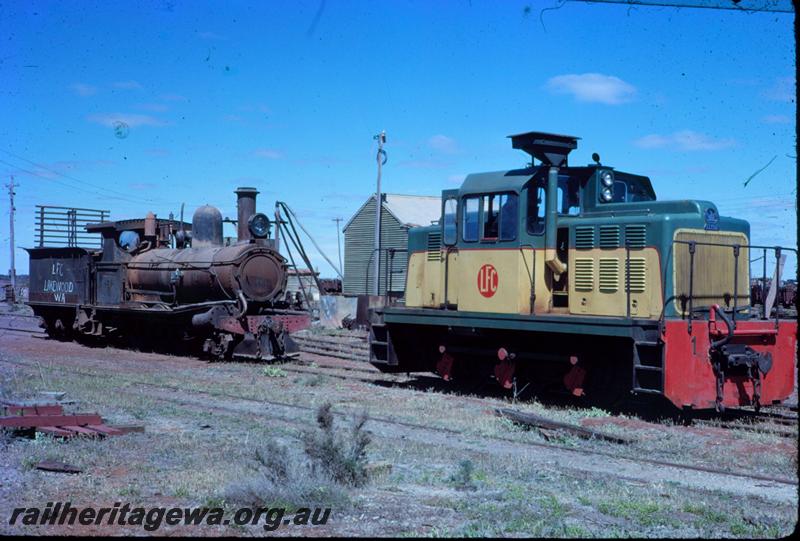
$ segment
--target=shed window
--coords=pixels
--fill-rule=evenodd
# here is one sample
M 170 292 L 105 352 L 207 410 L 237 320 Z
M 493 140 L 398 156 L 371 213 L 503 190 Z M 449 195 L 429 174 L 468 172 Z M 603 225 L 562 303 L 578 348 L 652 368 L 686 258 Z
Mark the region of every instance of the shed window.
M 445 245 L 450 246 L 455 245 L 457 238 L 457 226 L 456 222 L 457 218 L 457 200 L 454 198 L 445 199 L 443 219 L 443 241 Z

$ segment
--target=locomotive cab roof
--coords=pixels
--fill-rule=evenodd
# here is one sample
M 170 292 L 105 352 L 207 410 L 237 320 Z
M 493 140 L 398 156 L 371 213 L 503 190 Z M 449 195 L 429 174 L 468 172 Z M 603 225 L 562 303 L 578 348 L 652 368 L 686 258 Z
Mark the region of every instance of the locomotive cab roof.
M 543 165 L 539 165 L 531 167 L 511 170 L 477 173 L 471 174 L 466 177 L 458 191 L 459 195 L 463 195 L 510 191 L 519 193 L 533 180 L 539 185 L 543 185 L 547 177 L 549 166 Z M 656 195 L 649 177 L 618 171 L 609 166 L 593 164 L 587 166 L 563 167 L 559 169 L 559 178 L 577 183 L 580 189 L 585 190 L 589 182 L 596 179 L 598 173 L 605 171 L 612 171 L 615 179 L 626 183 L 631 194 L 635 197 L 634 201 L 651 201 L 656 200 Z M 585 197 L 586 203 L 593 202 L 595 197 Z
M 533 182 L 536 187 L 545 186 L 550 168 L 557 167 L 559 182 L 574 187 L 570 189 L 581 193 L 580 198 L 582 212 L 590 212 L 595 209 L 608 209 L 607 205 L 654 201 L 657 198 L 649 177 L 623 172 L 599 163 L 573 167 L 568 166 L 568 157 L 571 151 L 577 148 L 578 137 L 532 131 L 509 136 L 513 148 L 522 150 L 541 162 L 539 164 L 519 169 L 471 174 L 466 177 L 458 191 L 459 195 L 505 192 L 511 191 L 519 193 Z M 603 186 L 599 177 L 611 174 L 611 183 L 606 186 L 612 195 L 609 199 L 602 200 Z

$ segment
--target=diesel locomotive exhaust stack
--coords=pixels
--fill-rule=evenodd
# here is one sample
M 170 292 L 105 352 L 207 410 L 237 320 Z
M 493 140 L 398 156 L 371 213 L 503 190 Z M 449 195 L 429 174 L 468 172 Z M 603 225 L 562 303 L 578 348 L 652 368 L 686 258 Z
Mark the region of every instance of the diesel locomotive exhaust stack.
M 249 227 L 249 221 L 252 216 L 256 214 L 256 198 L 259 193 L 256 188 L 250 187 L 240 187 L 235 190 L 237 197 L 237 240 L 240 242 L 249 241 L 252 237 Z
M 567 165 L 567 155 L 577 147 L 578 138 L 570 136 L 558 135 L 539 132 L 529 132 L 510 136 L 512 143 L 512 148 L 520 149 L 541 161 L 543 165 L 549 166 L 545 206 L 545 262 L 555 275 L 559 275 L 567 270 L 567 264 L 561 261 L 557 254 L 557 244 L 556 240 L 558 211 L 557 204 L 558 173 L 560 167 Z

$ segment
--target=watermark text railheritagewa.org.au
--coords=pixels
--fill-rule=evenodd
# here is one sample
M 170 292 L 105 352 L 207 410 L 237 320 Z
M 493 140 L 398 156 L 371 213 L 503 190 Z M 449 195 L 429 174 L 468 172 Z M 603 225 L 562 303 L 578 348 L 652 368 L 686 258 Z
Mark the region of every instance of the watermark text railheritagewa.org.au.
M 265 531 L 273 531 L 282 526 L 317 526 L 326 524 L 330 516 L 331 508 L 301 508 L 292 513 L 283 508 L 249 508 L 245 507 L 236 509 L 230 514 L 226 514 L 223 508 L 195 507 L 197 508 L 179 507 L 135 507 L 128 503 L 117 502 L 111 507 L 96 508 L 92 507 L 75 508 L 70 502 L 48 502 L 44 508 L 36 507 L 22 507 L 13 509 L 8 524 L 49 526 L 64 525 L 112 525 L 140 527 L 149 532 L 156 531 L 164 525 L 172 526 L 261 525 Z

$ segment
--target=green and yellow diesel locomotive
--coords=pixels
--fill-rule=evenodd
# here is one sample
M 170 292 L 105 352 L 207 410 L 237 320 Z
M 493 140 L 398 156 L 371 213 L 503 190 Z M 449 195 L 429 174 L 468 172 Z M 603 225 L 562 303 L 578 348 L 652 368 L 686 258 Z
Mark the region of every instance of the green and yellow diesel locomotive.
M 571 167 L 566 158 L 578 146 L 576 137 L 533 132 L 510 136 L 513 148 L 523 150 L 541 163 L 522 169 L 468 175 L 459 189 L 442 191 L 442 214 L 438 224 L 410 229 L 405 305 L 389 305 L 373 312 L 370 333 L 371 363 L 385 372 L 435 372 L 448 380 L 488 369 L 502 386 L 511 390 L 520 381 L 558 387 L 609 406 L 629 393 L 662 395 L 678 408 L 704 409 L 779 403 L 793 393 L 797 321 L 782 319 L 768 310 L 758 313 L 750 305 L 750 251 L 770 251 L 778 260 L 793 248 L 750 246 L 748 221 L 720 216 L 713 202 L 696 200 L 658 201 L 649 178 L 599 164 Z

